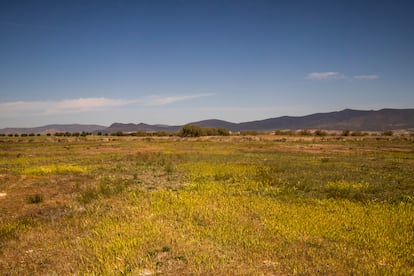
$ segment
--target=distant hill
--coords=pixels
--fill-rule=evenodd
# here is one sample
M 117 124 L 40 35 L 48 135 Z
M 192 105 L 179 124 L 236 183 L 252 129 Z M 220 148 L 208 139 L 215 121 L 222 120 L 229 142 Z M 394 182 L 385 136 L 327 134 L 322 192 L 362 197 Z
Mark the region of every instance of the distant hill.
M 213 119 L 209 120 L 205 120 L 196 122 L 188 123 L 192 125 L 197 125 L 202 127 L 221 128 L 225 128 L 232 131 L 239 131 L 239 126 L 240 124 L 230 122 L 216 119 Z
M 224 127 L 230 130 L 235 131 L 250 130 L 265 131 L 279 129 L 289 129 L 293 130 L 302 129 L 344 130 L 377 131 L 403 129 L 414 129 L 414 109 L 384 109 L 376 111 L 365 111 L 346 109 L 341 111 L 325 113 L 318 113 L 305 116 L 286 116 L 242 123 L 234 123 L 217 120 L 208 120 L 191 123 L 191 124 L 208 127 Z
M 145 132 L 160 131 L 175 132 L 179 130 L 182 126 L 178 126 L 158 125 L 151 125 L 143 123 L 136 124 L 130 123 L 126 124 L 122 123 L 113 123 L 113 124 L 104 130 L 102 131 L 105 133 L 114 133 L 120 131 L 124 132 L 128 132 L 145 131 Z
M 189 123 L 195 125 L 206 127 L 225 128 L 235 132 L 246 130 L 267 131 L 281 129 L 288 129 L 292 130 L 303 129 L 346 130 L 357 131 L 378 131 L 404 129 L 409 129 L 414 130 L 414 109 L 383 109 L 376 111 L 373 110 L 369 111 L 346 109 L 345 110 L 325 113 L 319 113 L 303 116 L 285 116 L 241 123 L 236 123 L 215 119 L 201 121 Z M 94 132 L 101 131 L 105 133 L 146 131 L 146 132 L 155 131 L 177 132 L 182 126 L 155 125 L 151 125 L 143 123 L 135 124 L 114 123 L 108 127 L 97 125 L 81 125 L 77 124 L 67 125 L 49 125 L 41 127 L 31 128 L 12 128 L 0 129 L 0 133 L 6 134 L 23 133 L 31 133 L 78 132 Z
M 68 132 L 72 133 L 79 132 L 79 133 L 84 132 L 92 133 L 93 132 L 103 130 L 107 128 L 106 126 L 96 125 L 69 124 L 53 124 L 39 127 L 27 128 L 8 128 L 0 129 L 0 134 L 28 134 L 32 133 L 37 134 L 43 134 L 61 132 Z
M 414 129 L 414 109 L 384 109 L 376 111 L 366 111 L 346 109 L 345 110 L 325 113 L 319 113 L 303 116 L 285 116 L 241 123 L 236 123 L 215 119 L 206 120 L 188 123 L 204 127 L 212 127 L 216 128 L 223 127 L 232 131 L 254 130 L 259 131 L 266 131 L 280 129 L 292 129 L 290 130 L 305 129 L 346 130 L 361 131 L 378 131 L 402 129 Z M 177 131 L 183 126 L 150 125 L 141 123 L 139 124 L 127 124 L 115 123 L 105 130 L 105 132 L 112 133 L 118 131 L 128 132 L 137 131 L 158 131 L 163 130 L 169 132 Z

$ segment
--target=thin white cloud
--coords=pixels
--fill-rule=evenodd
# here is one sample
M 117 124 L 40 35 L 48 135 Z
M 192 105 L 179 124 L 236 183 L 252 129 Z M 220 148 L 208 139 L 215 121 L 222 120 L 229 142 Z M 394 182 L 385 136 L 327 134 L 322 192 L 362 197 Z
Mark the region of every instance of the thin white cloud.
M 127 101 L 119 99 L 97 98 L 80 98 L 78 99 L 73 99 L 38 101 L 23 101 L 0 103 L 1 116 L 4 116 L 16 114 L 35 114 L 46 115 L 61 114 L 83 112 L 101 109 L 111 107 L 124 105 L 128 103 Z
M 128 104 L 128 101 L 120 99 L 96 98 L 80 98 L 78 99 L 70 99 L 58 101 L 54 102 L 53 104 L 48 106 L 47 113 L 55 114 L 56 113 L 63 113 L 84 112 L 94 110 L 98 110 L 111 107 L 122 106 Z
M 210 93 L 206 93 L 204 94 L 183 95 L 175 96 L 156 96 L 158 95 L 151 96 L 147 98 L 143 101 L 143 104 L 149 106 L 157 106 L 170 104 L 183 101 L 186 101 L 198 98 L 210 96 L 215 95 Z
M 166 105 L 178 102 L 191 100 L 197 98 L 209 96 L 214 94 L 194 94 L 192 95 L 168 96 L 153 96 L 137 99 L 122 99 L 100 98 L 89 98 L 69 99 L 57 100 L 35 101 L 20 101 L 0 103 L 0 117 L 8 117 L 40 115 L 50 115 L 67 114 L 87 112 L 113 109 L 113 108 L 131 105 L 150 106 L 159 106 Z
M 374 80 L 379 78 L 379 76 L 375 74 L 370 74 L 372 75 L 360 75 L 354 76 L 355 79 L 362 80 Z
M 315 80 L 322 80 L 337 79 L 341 79 L 346 77 L 342 74 L 338 72 L 312 72 L 314 73 L 309 73 L 306 77 L 306 79 Z

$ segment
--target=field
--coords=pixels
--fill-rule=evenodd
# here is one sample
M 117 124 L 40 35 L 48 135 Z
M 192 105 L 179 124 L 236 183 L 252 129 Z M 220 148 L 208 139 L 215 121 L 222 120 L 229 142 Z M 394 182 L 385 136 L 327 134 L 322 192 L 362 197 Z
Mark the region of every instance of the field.
M 180 138 L 118 137 L 89 136 L 85 137 L 0 137 L 0 270 L 2 275 L 56 274 L 163 275 L 204 274 L 213 275 L 272 275 L 315 274 L 414 275 L 414 138 L 378 137 L 285 137 L 269 136 Z

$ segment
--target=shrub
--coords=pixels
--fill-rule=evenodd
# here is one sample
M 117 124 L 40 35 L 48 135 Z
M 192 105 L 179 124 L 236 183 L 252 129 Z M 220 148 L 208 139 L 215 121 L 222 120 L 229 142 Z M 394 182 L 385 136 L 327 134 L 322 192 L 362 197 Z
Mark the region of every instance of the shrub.
M 171 248 L 168 246 L 163 246 L 161 250 L 163 252 L 167 252 L 171 251 Z
M 309 136 L 313 134 L 307 129 L 302 129 L 304 130 L 301 130 L 297 133 L 300 135 L 305 136 Z
M 317 136 L 326 136 L 327 134 L 327 132 L 322 130 L 317 130 L 313 133 Z
M 135 136 L 142 137 L 144 137 L 148 135 L 145 131 L 137 131 L 135 134 Z
M 219 136 L 229 136 L 230 134 L 229 130 L 228 130 L 224 128 L 218 128 L 217 131 Z
M 181 129 L 178 134 L 179 136 L 184 137 L 189 137 L 210 136 L 226 136 L 230 135 L 230 133 L 227 129 L 223 128 L 212 128 L 202 127 L 195 125 L 186 125 L 181 128 Z
M 159 130 L 161 131 L 156 131 L 156 132 L 152 134 L 155 136 L 161 137 L 164 136 L 168 136 L 168 133 L 165 131 Z
M 124 136 L 124 133 L 121 131 L 116 131 L 118 132 L 112 133 L 112 136 Z
M 31 204 L 37 204 L 42 202 L 43 200 L 43 196 L 40 194 L 36 194 L 32 196 L 30 196 L 27 198 L 27 202 Z
M 182 127 L 179 133 L 179 136 L 184 137 L 198 137 L 202 135 L 202 128 L 198 126 L 192 125 L 186 125 Z
M 386 136 L 393 136 L 393 131 L 391 130 L 387 130 L 381 133 L 383 134 L 381 135 Z

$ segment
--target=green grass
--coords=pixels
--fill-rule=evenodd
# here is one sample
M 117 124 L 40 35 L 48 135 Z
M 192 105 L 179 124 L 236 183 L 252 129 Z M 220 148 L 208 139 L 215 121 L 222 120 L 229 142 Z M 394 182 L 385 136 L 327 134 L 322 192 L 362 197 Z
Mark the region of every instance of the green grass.
M 277 140 L 269 136 L 258 139 L 243 137 L 185 139 L 149 139 L 125 137 L 110 139 L 103 137 L 74 138 L 62 140 L 37 136 L 30 141 L 5 137 L 0 144 L 0 191 L 8 194 L 0 199 L 0 270 L 10 275 L 33 274 L 116 274 L 137 275 L 148 273 L 173 275 L 188 274 L 242 275 L 329 274 L 412 275 L 414 271 L 414 140 L 395 139 L 383 140 L 369 137 L 339 141 L 334 139 L 297 137 Z

